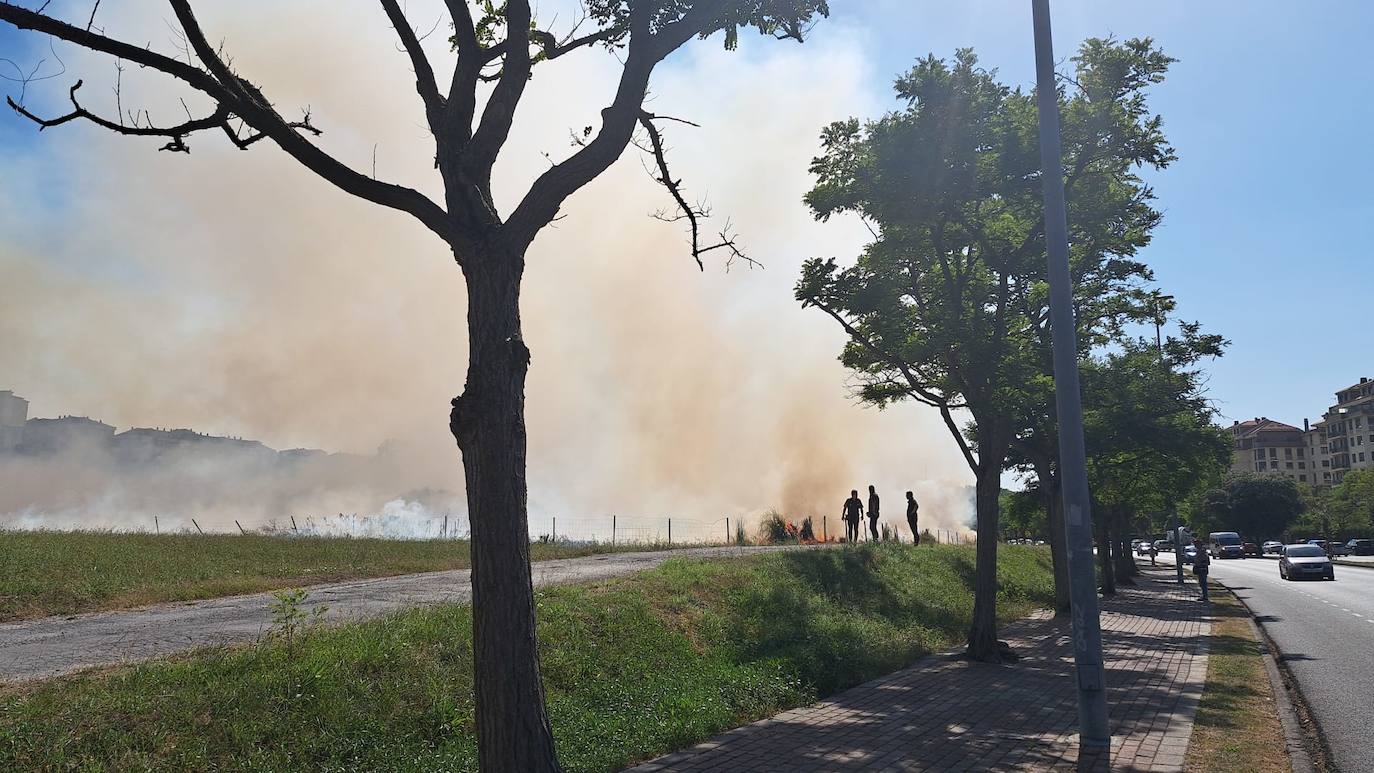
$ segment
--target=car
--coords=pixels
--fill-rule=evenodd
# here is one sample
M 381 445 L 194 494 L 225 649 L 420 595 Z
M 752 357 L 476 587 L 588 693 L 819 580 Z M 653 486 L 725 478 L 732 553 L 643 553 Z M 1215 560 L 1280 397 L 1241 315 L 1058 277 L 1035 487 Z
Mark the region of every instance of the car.
M 1264 554 L 1280 554 L 1284 543 L 1277 541 L 1270 540 L 1263 543 L 1261 547 Z
M 1374 540 L 1368 539 L 1351 539 L 1346 544 L 1350 555 L 1362 556 L 1365 555 L 1374 555 Z
M 1343 543 L 1329 543 L 1325 540 L 1321 539 L 1311 539 L 1306 541 L 1306 544 L 1310 544 L 1319 546 L 1330 556 L 1342 556 L 1349 555 L 1348 551 Z
M 1182 564 L 1192 564 L 1198 552 L 1196 547 L 1190 545 L 1185 548 L 1181 560 Z
M 1241 540 L 1237 532 L 1211 532 L 1207 543 L 1209 554 L 1214 558 L 1220 559 L 1237 558 L 1244 558 Z
M 1134 544 L 1134 551 L 1137 556 L 1148 556 L 1152 547 L 1152 543 L 1146 540 L 1137 540 Z
M 1334 582 L 1334 567 L 1322 547 L 1309 543 L 1287 545 L 1279 562 L 1279 574 L 1283 580 L 1294 580 L 1300 578 L 1321 578 Z
M 1259 546 L 1252 542 L 1244 542 L 1242 545 L 1242 550 L 1243 556 L 1261 556 L 1262 554 Z
M 1174 546 L 1170 540 L 1157 540 L 1153 543 L 1156 552 L 1173 552 Z

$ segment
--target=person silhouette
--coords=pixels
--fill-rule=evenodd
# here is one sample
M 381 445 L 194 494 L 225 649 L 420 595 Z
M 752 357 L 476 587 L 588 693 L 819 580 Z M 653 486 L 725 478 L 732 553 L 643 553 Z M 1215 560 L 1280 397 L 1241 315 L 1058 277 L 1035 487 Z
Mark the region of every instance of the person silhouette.
M 913 538 L 913 545 L 919 545 L 920 539 L 920 533 L 918 527 L 918 512 L 919 506 L 912 491 L 906 491 L 906 519 L 911 530 Z
M 873 485 L 869 485 L 868 508 L 869 527 L 872 541 L 878 541 L 879 537 L 878 525 L 880 501 Z
M 846 540 L 851 543 L 858 542 L 859 526 L 863 511 L 863 503 L 858 497 L 858 490 L 851 490 L 851 496 L 843 503 L 842 518 L 846 525 Z

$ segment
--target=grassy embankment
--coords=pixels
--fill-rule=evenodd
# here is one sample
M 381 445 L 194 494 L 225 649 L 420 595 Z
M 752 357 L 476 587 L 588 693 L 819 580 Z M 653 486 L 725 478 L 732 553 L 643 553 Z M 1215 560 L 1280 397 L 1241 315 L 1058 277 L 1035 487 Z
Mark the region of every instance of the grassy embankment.
M 818 549 L 711 561 L 675 560 L 650 571 L 594 585 L 538 590 L 539 633 L 549 706 L 561 758 L 569 771 L 610 771 L 895 670 L 929 652 L 954 646 L 963 638 L 972 612 L 973 549 L 884 545 L 842 549 Z M 0 769 L 474 770 L 470 607 L 414 609 L 382 620 L 312 630 L 289 651 L 281 641 L 245 648 L 205 651 L 172 660 L 66 677 L 20 688 L 0 688 Z M 1013 619 L 1052 602 L 1053 592 L 1048 549 L 1012 546 L 1001 548 L 999 614 Z
M 1249 621 L 1250 614 L 1229 591 L 1213 583 L 1211 593 L 1214 621 L 1211 633 L 1206 686 L 1197 710 L 1193 734 L 1188 748 L 1186 768 L 1190 770 L 1248 773 L 1288 773 L 1291 768 L 1286 752 L 1283 730 L 1278 717 L 1271 684 L 1256 635 Z
M 341 537 L 281 537 L 257 535 L 165 535 L 101 532 L 0 531 L 0 621 L 132 607 L 159 602 L 196 600 L 336 581 L 469 567 L 469 544 L 459 540 L 407 541 Z M 575 545 L 559 543 L 534 543 L 530 550 L 535 561 L 628 550 L 650 550 L 667 545 Z

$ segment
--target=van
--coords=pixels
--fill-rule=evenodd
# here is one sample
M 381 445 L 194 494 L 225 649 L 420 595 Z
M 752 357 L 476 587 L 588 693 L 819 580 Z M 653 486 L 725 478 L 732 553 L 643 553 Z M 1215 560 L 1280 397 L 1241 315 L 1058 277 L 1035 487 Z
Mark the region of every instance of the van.
M 1209 534 L 1208 545 L 1208 552 L 1214 558 L 1244 558 L 1243 544 L 1238 533 L 1234 532 L 1214 532 Z

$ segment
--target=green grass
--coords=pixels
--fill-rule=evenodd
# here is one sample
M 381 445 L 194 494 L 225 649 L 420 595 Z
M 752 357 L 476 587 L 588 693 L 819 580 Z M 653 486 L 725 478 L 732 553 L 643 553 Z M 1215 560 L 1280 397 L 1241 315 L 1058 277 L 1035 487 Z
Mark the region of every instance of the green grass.
M 280 537 L 257 535 L 162 535 L 102 532 L 0 531 L 0 621 L 132 607 L 159 602 L 203 599 L 351 579 L 469 567 L 469 543 L 458 540 L 409 541 L 340 537 Z M 534 543 L 530 550 L 535 561 L 617 551 L 655 549 L 654 545 L 575 545 L 560 543 Z
M 971 618 L 973 551 L 967 547 L 876 546 L 789 552 L 720 560 L 673 560 L 656 569 L 597 585 L 548 588 L 537 592 L 543 671 L 559 755 L 569 771 L 610 771 L 898 669 L 926 653 L 959 644 Z M 310 631 L 289 655 L 282 643 L 204 651 L 178 659 L 85 674 L 0 691 L 0 769 L 133 770 L 137 769 L 474 771 L 470 608 L 451 606 L 413 610 L 381 620 Z M 1053 600 L 1049 553 L 1046 549 L 1011 546 L 1001 548 L 999 613 L 1006 619 L 1019 617 Z

